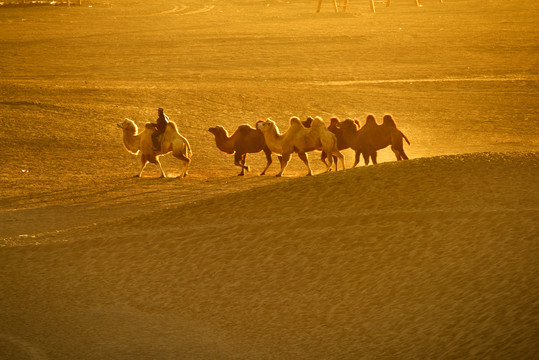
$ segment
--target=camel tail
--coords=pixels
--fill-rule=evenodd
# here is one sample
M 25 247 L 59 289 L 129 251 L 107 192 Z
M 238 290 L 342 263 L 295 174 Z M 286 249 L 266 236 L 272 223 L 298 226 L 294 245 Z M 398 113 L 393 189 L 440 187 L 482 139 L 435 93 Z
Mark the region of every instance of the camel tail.
M 404 139 L 405 139 L 408 144 L 409 145 L 410 145 L 410 141 L 408 139 L 404 134 L 402 131 L 399 131 Z

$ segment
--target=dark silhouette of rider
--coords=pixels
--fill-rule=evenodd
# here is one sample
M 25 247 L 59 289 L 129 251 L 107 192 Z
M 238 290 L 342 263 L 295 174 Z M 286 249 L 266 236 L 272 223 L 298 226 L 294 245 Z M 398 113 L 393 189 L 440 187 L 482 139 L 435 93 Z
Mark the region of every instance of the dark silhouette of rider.
M 167 124 L 168 124 L 169 120 L 168 116 L 163 112 L 163 108 L 158 108 L 158 116 L 157 120 L 155 124 L 153 124 L 156 129 L 152 135 L 152 139 L 154 151 L 160 151 L 161 149 L 161 145 L 159 140 L 159 136 L 165 132 Z

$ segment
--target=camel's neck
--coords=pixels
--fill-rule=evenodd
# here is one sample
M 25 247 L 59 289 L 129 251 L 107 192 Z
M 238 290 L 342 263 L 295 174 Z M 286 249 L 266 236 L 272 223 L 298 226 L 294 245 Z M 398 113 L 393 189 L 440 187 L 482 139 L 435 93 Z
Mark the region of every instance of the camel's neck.
M 273 130 L 265 132 L 264 131 L 264 136 L 266 143 L 268 147 L 272 152 L 282 154 L 283 150 L 282 145 L 282 141 L 284 136 L 280 134 L 277 130 L 278 129 L 273 129 Z
M 133 153 L 137 153 L 140 149 L 140 134 L 136 134 L 133 132 L 123 130 L 123 139 L 124 145 L 128 151 L 132 152 Z
M 354 130 L 350 131 L 342 131 L 341 134 L 343 139 L 348 143 L 352 142 L 360 135 L 359 130 Z
M 222 151 L 229 154 L 233 154 L 234 152 L 234 146 L 233 142 L 229 136 L 228 138 L 228 135 L 224 133 L 219 133 L 221 134 L 215 135 L 215 138 L 216 146 Z

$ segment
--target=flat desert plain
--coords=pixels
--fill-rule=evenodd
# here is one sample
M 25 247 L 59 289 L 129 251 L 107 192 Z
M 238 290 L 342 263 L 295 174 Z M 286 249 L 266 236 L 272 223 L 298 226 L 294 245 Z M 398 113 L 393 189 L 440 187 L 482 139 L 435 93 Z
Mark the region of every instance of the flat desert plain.
M 315 0 L 184 0 L 113 0 L 77 6 L 0 7 L 0 359 L 539 359 L 539 136 L 538 95 L 539 6 L 535 0 L 425 0 L 419 9 L 412 0 L 392 0 L 390 8 L 378 3 L 374 14 L 366 0 L 350 0 L 347 12 L 335 13 L 327 0 L 317 14 Z M 397 162 L 389 147 L 379 151 L 379 164 L 352 168 L 354 152 L 344 149 L 347 169 L 325 173 L 317 151 L 309 154 L 315 175 L 307 178 L 305 165 L 294 155 L 283 178 L 277 178 L 277 157 L 265 176 L 259 176 L 266 162 L 263 152 L 247 156 L 251 171 L 241 178 L 231 156 L 218 150 L 208 128 L 220 124 L 231 133 L 240 125 L 271 117 L 284 132 L 291 116 L 357 118 L 363 125 L 370 112 L 379 120 L 389 112 L 412 144 L 404 146 L 410 160 Z M 188 177 L 180 180 L 180 162 L 168 154 L 161 159 L 168 178 L 161 178 L 157 166 L 149 165 L 140 179 L 132 177 L 139 171 L 139 159 L 125 150 L 117 123 L 129 117 L 140 127 L 155 120 L 160 106 L 192 145 L 192 163 Z

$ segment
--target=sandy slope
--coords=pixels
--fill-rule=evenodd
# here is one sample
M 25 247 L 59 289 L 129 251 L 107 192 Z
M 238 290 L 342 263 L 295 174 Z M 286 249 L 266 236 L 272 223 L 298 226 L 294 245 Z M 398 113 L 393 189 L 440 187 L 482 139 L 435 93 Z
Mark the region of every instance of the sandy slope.
M 297 178 L 196 202 L 170 206 L 164 210 L 103 225 L 68 231 L 54 238 L 62 244 L 2 248 L 0 315 L 3 320 L 0 333 L 28 341 L 51 359 L 123 359 L 134 358 L 163 359 L 288 358 L 309 359 L 406 358 L 532 358 L 536 356 L 538 276 L 538 186 L 539 153 L 484 153 L 419 159 L 304 178 Z

